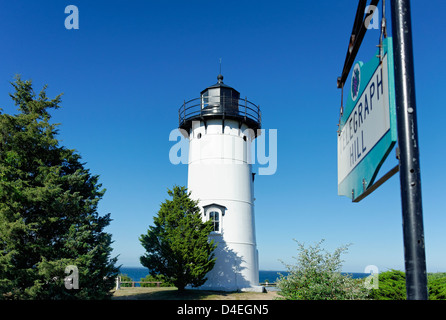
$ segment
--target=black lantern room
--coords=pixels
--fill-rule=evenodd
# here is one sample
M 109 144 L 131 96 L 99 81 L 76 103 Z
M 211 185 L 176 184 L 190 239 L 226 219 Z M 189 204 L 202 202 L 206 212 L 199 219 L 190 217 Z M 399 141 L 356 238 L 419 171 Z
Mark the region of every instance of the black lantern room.
M 185 102 L 179 110 L 179 127 L 189 132 L 192 125 L 192 121 L 206 121 L 212 119 L 226 119 L 237 120 L 240 124 L 245 123 L 247 126 L 255 131 L 261 128 L 261 113 L 259 107 L 246 99 L 240 99 L 240 93 L 233 88 L 223 83 L 223 77 L 220 73 L 217 77 L 218 82 L 202 91 L 200 97 Z

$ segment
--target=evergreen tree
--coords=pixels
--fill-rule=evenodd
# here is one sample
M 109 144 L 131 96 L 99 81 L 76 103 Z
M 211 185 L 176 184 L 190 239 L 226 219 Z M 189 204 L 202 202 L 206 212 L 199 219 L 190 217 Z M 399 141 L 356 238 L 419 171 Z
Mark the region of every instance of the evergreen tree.
M 91 174 L 81 161 L 80 155 L 60 145 L 56 138 L 58 124 L 50 124 L 50 110 L 59 108 L 61 94 L 50 100 L 46 95 L 46 85 L 38 95 L 34 92 L 31 81 L 23 81 L 18 75 L 12 84 L 16 91 L 10 95 L 19 111 L 17 115 L 2 114 L 0 108 L 0 299 L 100 299 L 109 297 L 117 271 L 115 265 L 117 258 L 110 258 L 111 250 L 111 235 L 103 231 L 110 222 L 110 214 L 99 216 L 97 206 L 105 191 L 98 182 L 99 176 Z M 64 281 L 69 276 L 73 276 L 73 283 L 78 280 L 78 290 Z M 78 274 L 70 271 L 69 266 L 76 266 Z
M 180 290 L 184 290 L 185 286 L 189 284 L 195 287 L 202 285 L 206 280 L 205 276 L 214 266 L 215 260 L 213 252 L 216 246 L 213 240 L 209 241 L 208 237 L 213 228 L 211 221 L 203 222 L 197 201 L 192 200 L 186 188 L 176 186 L 171 190 L 167 191 L 172 200 L 167 200 L 161 206 L 158 215 L 154 217 L 154 226 L 149 227 L 147 234 L 140 236 L 140 242 L 147 252 L 140 259 L 142 265 L 148 268 L 151 275 L 155 276 L 159 274 L 164 275 Z

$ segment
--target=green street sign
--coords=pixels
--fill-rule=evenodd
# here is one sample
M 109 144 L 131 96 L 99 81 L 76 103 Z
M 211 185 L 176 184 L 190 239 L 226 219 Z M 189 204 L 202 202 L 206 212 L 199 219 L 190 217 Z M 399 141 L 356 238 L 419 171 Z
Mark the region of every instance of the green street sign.
M 375 57 L 366 63 L 356 62 L 352 70 L 351 79 L 351 86 L 340 122 L 338 133 L 338 150 L 337 154 L 338 162 L 338 195 L 346 196 L 354 200 L 367 190 L 373 183 L 381 166 L 397 141 L 396 122 L 394 74 L 392 40 L 391 36 L 383 40 L 382 62 L 379 58 L 379 49 Z

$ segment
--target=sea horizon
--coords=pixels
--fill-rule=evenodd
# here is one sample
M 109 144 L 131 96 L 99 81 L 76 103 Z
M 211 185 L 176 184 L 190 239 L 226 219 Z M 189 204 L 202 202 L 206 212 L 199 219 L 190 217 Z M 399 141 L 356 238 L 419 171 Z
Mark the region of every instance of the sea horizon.
M 120 269 L 119 274 L 126 275 L 132 279 L 132 281 L 141 281 L 141 279 L 146 277 L 149 273 L 148 268 L 144 267 L 133 267 L 122 266 Z M 281 274 L 287 277 L 288 273 L 286 270 L 259 270 L 259 282 L 263 283 L 267 281 L 270 283 L 274 283 L 280 277 L 280 273 Z M 348 273 L 351 277 L 355 279 L 364 278 L 370 275 L 370 273 L 346 272 L 341 272 L 341 274 L 347 275 Z

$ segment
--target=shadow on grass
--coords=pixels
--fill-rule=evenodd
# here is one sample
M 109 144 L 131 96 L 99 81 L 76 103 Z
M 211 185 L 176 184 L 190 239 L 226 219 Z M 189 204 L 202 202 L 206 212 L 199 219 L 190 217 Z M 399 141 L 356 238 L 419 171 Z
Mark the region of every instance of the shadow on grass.
M 159 288 L 122 288 L 119 290 L 114 292 L 112 299 L 115 300 L 195 300 L 218 299 L 223 299 L 227 296 L 235 293 L 227 292 L 221 292 L 198 290 L 190 290 L 178 291 L 178 289 L 174 287 L 163 287 Z

